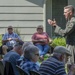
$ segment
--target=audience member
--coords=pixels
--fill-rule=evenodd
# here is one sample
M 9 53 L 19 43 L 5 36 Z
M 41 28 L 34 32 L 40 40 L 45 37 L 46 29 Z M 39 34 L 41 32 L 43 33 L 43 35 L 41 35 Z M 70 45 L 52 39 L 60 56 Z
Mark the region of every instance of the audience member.
M 39 69 L 39 65 L 36 64 L 37 60 L 38 62 L 39 56 L 39 50 L 36 46 L 32 45 L 30 45 L 24 48 L 24 58 L 20 65 L 20 66 L 25 72 L 29 73 L 30 70 L 38 71 Z
M 12 48 L 13 50 L 14 45 L 18 42 L 22 42 L 21 38 L 17 35 L 19 34 L 13 32 L 13 27 L 12 26 L 8 26 L 8 30 L 7 28 L 8 32 L 6 33 L 5 33 L 2 40 L 3 44 L 2 49 L 4 54 L 8 53 L 7 52 L 7 49 L 11 50 Z
M 49 44 L 48 46 L 49 42 L 49 37 L 47 33 L 45 32 L 43 32 L 43 26 L 41 25 L 40 24 L 37 28 L 37 32 L 33 34 L 32 39 L 32 43 L 33 41 L 34 45 L 38 47 L 39 49 L 40 58 L 43 59 L 44 55 L 47 53 L 50 48 Z M 52 41 L 50 38 L 50 43 Z
M 17 60 L 18 66 L 20 64 L 24 57 L 24 50 L 26 49 L 23 49 L 30 45 L 34 45 L 33 44 L 32 42 L 24 42 L 22 47 L 23 53 L 18 61 Z
M 68 60 L 68 57 L 71 56 L 70 52 L 67 50 L 68 49 L 62 46 L 58 46 L 54 48 L 53 56 L 48 59 L 41 64 L 39 71 L 41 75 L 67 75 L 65 71 L 65 64 Z M 73 75 L 75 71 L 75 66 L 72 66 L 69 73 L 67 74 L 69 75 Z
M 9 61 L 12 65 L 15 75 L 18 75 L 18 72 L 16 68 L 17 62 L 18 59 L 19 61 L 21 54 L 22 56 L 23 51 L 22 50 L 22 44 L 18 43 L 14 46 L 13 50 L 12 50 L 5 54 L 4 58 L 3 59 L 4 63 L 7 61 Z

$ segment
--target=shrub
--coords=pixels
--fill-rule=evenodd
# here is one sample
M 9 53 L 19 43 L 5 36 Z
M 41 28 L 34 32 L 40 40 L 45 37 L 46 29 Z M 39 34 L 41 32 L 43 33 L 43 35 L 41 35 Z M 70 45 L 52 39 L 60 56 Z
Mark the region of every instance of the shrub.
M 0 47 L 2 44 L 2 34 L 0 34 Z
M 54 48 L 57 46 L 66 46 L 66 42 L 65 38 L 57 37 L 59 38 L 55 38 L 52 43 L 53 44 L 49 44 Z

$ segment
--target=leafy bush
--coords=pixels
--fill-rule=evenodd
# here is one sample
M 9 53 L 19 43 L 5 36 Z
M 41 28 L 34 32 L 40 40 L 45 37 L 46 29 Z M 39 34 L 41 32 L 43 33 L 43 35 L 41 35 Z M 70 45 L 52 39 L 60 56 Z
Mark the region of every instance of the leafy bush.
M 2 44 L 2 34 L 0 34 L 0 47 Z
M 57 37 L 59 38 L 55 38 L 52 43 L 53 44 L 50 44 L 53 48 L 57 46 L 66 46 L 66 42 L 65 38 Z

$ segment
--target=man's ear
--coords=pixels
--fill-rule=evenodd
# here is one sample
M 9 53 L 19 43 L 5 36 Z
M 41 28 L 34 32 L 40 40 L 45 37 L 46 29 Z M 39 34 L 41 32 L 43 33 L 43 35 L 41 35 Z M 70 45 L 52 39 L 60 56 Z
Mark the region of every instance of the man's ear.
M 63 56 L 62 54 L 60 57 L 61 62 L 62 61 L 64 57 Z
M 73 14 L 71 10 L 69 13 L 71 16 Z

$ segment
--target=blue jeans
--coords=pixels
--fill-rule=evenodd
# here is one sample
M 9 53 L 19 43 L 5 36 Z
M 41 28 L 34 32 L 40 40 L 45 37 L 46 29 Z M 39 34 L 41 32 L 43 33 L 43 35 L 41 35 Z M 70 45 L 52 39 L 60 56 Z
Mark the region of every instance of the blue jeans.
M 39 44 L 35 44 L 35 47 L 36 45 L 39 49 L 39 52 L 40 56 L 43 56 L 49 51 L 50 47 L 48 44 L 43 45 Z

